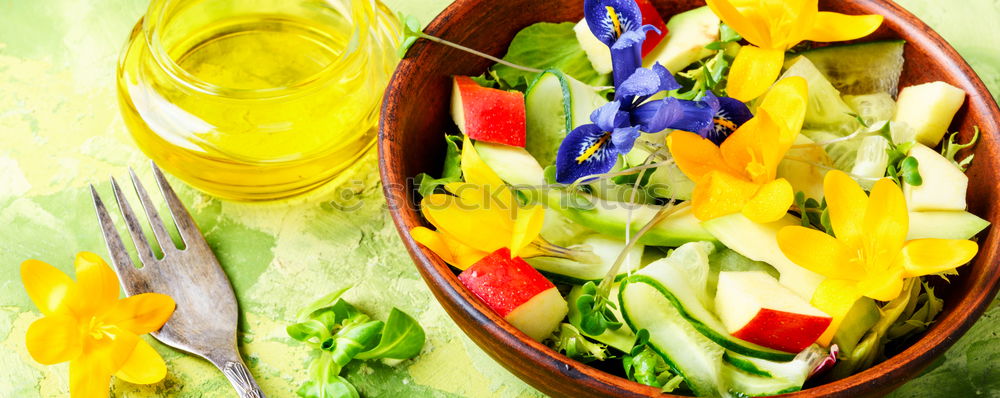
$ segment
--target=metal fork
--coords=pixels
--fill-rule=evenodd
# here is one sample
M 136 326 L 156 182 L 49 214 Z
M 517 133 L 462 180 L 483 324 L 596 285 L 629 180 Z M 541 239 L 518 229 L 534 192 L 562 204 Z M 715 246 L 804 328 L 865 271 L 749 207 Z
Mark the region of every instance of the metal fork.
M 150 292 L 170 295 L 177 303 L 176 310 L 163 327 L 151 334 L 164 344 L 198 355 L 208 360 L 222 371 L 242 398 L 265 398 L 262 392 L 240 356 L 236 343 L 236 331 L 238 319 L 238 306 L 230 282 L 204 238 L 188 212 L 168 183 L 160 169 L 153 163 L 152 167 L 155 178 L 183 241 L 184 249 L 177 249 L 156 209 L 134 171 L 130 169 L 130 176 L 155 237 L 163 253 L 163 259 L 156 258 L 136 216 L 115 179 L 111 179 L 114 194 L 139 257 L 142 267 L 135 267 L 111 218 L 99 195 L 91 184 L 91 189 L 97 214 L 114 267 L 128 296 Z

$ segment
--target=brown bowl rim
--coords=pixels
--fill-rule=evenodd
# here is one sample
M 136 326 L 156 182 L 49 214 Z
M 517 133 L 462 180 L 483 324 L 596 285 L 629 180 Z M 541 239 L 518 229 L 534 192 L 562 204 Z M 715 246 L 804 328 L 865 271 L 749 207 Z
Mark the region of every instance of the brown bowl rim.
M 446 263 L 413 240 L 408 231 L 413 227 L 425 225 L 407 221 L 406 211 L 414 221 L 421 217 L 410 205 L 409 195 L 412 191 L 405 182 L 407 177 L 394 172 L 386 160 L 388 137 L 395 131 L 398 123 L 392 115 L 403 95 L 397 90 L 402 78 L 418 68 L 420 64 L 408 57 L 399 64 L 387 89 L 381 112 L 378 144 L 380 174 L 388 207 L 399 234 L 421 275 L 436 297 L 444 306 L 452 318 L 469 321 L 457 323 L 467 335 L 480 330 L 493 339 L 506 345 L 514 356 L 506 357 L 474 339 L 473 340 L 504 367 L 539 390 L 555 395 L 561 393 L 542 381 L 529 377 L 528 372 L 508 362 L 514 358 L 533 364 L 546 374 L 563 376 L 576 381 L 583 388 L 606 396 L 639 397 L 644 396 L 675 397 L 657 389 L 618 377 L 568 358 L 546 346 L 531 339 L 505 321 L 463 287 Z M 914 377 L 948 349 L 979 319 L 1000 288 L 1000 272 L 994 272 L 971 287 L 962 301 L 934 326 L 934 333 L 928 333 L 904 351 L 873 367 L 846 378 L 787 395 L 791 397 L 849 397 L 864 396 L 891 391 Z M 939 58 L 941 63 L 969 94 L 968 107 L 988 117 L 980 126 L 985 133 L 983 139 L 995 147 L 1000 140 L 1000 108 L 981 79 L 959 53 L 937 33 L 913 14 L 889 0 L 868 0 L 860 2 L 876 13 L 885 16 L 887 24 L 895 26 L 897 33 L 911 35 L 910 42 L 928 51 L 930 56 Z M 462 16 L 480 0 L 456 0 L 429 24 L 425 31 L 433 35 L 444 30 L 451 21 Z M 992 227 L 986 239 L 981 239 L 981 251 L 974 264 L 985 264 L 997 269 L 997 235 Z

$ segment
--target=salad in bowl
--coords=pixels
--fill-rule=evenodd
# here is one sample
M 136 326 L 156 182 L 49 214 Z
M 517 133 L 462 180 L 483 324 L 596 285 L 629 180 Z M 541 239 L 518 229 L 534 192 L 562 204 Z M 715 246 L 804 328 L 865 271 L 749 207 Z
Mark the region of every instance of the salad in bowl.
M 973 158 L 963 152 L 977 141 L 961 142 L 948 130 L 968 94 L 944 81 L 901 87 L 904 41 L 864 40 L 884 22 L 880 15 L 846 15 L 818 10 L 817 1 L 771 2 L 708 1 L 707 6 L 670 16 L 660 15 L 648 0 L 585 0 L 580 23 L 541 23 L 524 28 L 511 43 L 506 56 L 481 76 L 453 76 L 451 110 L 455 131 L 447 136 L 441 174 L 417 176 L 420 211 L 430 226 L 410 229 L 410 236 L 450 265 L 464 287 L 499 316 L 528 336 L 571 358 L 667 392 L 696 396 L 768 396 L 797 391 L 819 381 L 844 378 L 869 368 L 906 345 L 931 325 L 945 304 L 933 288 L 961 270 L 980 251 L 976 238 L 990 223 L 967 210 L 968 167 Z M 410 27 L 412 35 L 473 52 Z

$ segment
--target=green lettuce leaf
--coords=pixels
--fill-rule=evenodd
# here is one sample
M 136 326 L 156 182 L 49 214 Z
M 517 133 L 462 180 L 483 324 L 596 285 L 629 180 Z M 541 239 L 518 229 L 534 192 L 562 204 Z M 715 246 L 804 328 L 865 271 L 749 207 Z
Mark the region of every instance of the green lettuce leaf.
M 610 84 L 610 75 L 602 75 L 595 71 L 584 51 L 577 40 L 573 23 L 547 23 L 543 22 L 532 25 L 522 30 L 516 35 L 503 59 L 518 65 L 544 70 L 549 69 L 556 69 L 586 84 L 594 86 L 606 86 Z M 493 68 L 499 80 L 509 87 L 524 89 L 541 74 L 529 72 L 502 65 L 497 65 Z

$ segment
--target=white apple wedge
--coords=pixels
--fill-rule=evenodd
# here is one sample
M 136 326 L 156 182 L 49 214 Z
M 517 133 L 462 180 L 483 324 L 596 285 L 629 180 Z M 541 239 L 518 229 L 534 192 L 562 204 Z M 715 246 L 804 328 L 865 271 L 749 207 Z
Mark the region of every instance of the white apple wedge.
M 716 311 L 726 328 L 734 337 L 766 347 L 789 352 L 800 352 L 814 343 L 823 333 L 831 322 L 831 317 L 814 307 L 765 272 L 720 272 L 716 300 Z

